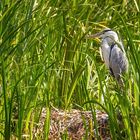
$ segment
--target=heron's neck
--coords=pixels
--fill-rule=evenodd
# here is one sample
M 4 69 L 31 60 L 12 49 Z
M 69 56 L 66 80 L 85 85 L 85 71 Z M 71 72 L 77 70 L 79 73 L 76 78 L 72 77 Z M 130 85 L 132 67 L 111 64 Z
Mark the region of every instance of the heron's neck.
M 104 41 L 106 43 L 110 46 L 116 43 L 117 40 L 114 40 L 114 39 L 110 37 L 106 37 L 103 39 L 103 43 Z

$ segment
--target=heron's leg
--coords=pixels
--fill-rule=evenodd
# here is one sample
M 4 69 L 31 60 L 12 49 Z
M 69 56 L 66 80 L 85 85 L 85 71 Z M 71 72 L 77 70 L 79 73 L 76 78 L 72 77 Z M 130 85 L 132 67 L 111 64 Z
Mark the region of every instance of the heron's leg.
M 121 90 L 124 86 L 124 82 L 120 74 L 116 74 L 115 77 L 117 81 L 119 86 L 120 86 Z

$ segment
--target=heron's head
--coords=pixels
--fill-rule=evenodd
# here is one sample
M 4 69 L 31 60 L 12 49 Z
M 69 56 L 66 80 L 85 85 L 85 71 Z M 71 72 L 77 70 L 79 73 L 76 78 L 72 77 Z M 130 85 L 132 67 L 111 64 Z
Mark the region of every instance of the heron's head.
M 88 35 L 87 38 L 97 38 L 95 37 L 102 39 L 109 38 L 115 41 L 118 41 L 118 37 L 117 33 L 113 31 L 109 28 L 107 28 L 98 33 L 92 35 Z

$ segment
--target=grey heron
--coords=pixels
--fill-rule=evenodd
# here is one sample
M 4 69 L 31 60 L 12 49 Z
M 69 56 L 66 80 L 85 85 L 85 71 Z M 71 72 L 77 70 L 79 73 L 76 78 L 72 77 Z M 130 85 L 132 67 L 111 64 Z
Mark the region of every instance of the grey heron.
M 110 71 L 110 74 L 114 77 L 115 77 L 119 84 L 122 84 L 121 75 L 123 73 L 127 71 L 128 67 L 128 62 L 123 45 L 116 32 L 111 30 L 110 28 L 107 28 L 102 31 L 98 33 L 92 35 L 88 35 L 87 38 L 94 38 L 99 37 L 97 38 L 101 39 L 101 50 L 104 62 L 105 62 L 105 64 Z

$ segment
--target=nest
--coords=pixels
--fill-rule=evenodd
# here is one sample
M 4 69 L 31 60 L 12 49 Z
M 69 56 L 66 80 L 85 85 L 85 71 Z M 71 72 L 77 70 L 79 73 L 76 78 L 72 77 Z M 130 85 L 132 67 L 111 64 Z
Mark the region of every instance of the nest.
M 99 111 L 94 112 L 94 116 L 91 111 L 82 111 L 74 109 L 69 111 L 60 110 L 56 109 L 52 109 L 50 112 L 50 121 L 48 124 L 49 128 L 49 132 L 45 135 L 47 136 L 49 140 L 60 140 L 64 138 L 66 138 L 74 140 L 79 140 L 84 139 L 91 140 L 96 140 L 97 137 L 99 137 L 103 140 L 111 140 L 111 138 L 109 130 L 108 120 L 108 116 L 105 112 Z M 34 139 L 38 139 L 39 138 L 44 139 L 45 134 L 44 134 L 45 121 L 47 120 L 46 118 L 47 112 L 45 108 L 43 108 L 42 111 L 39 123 L 33 128 Z

